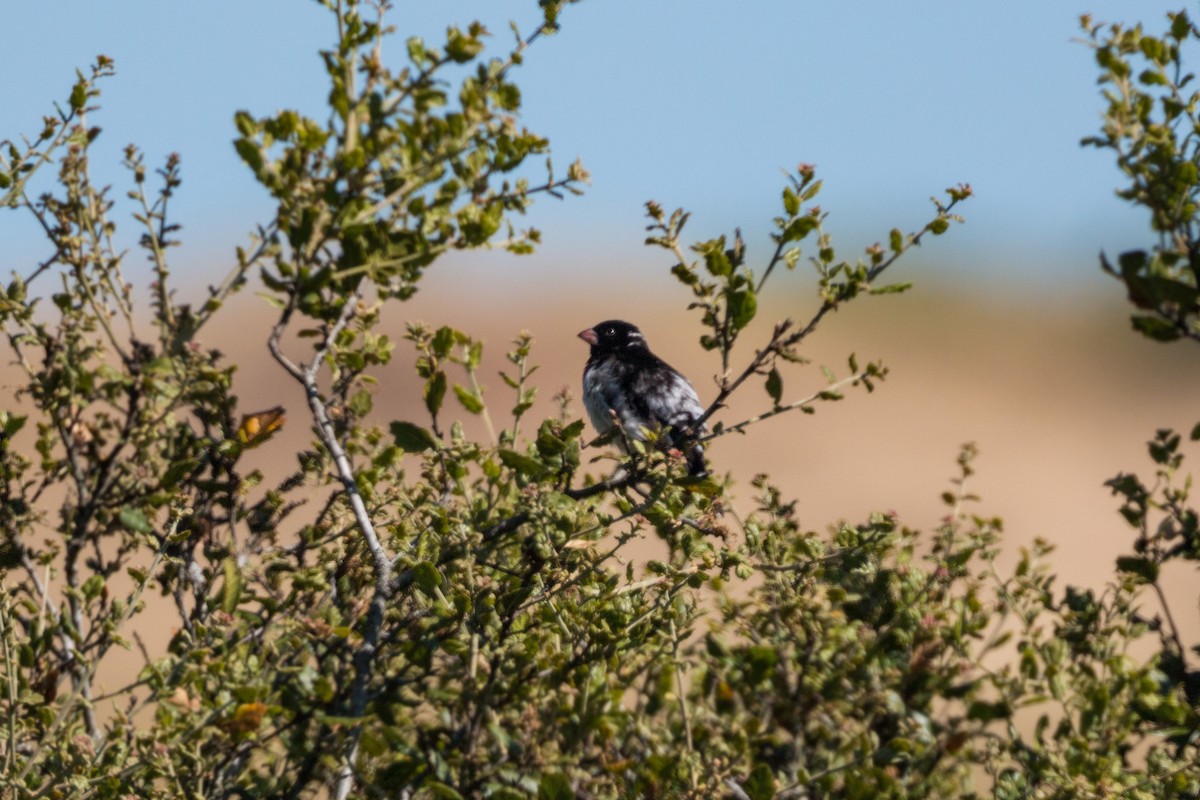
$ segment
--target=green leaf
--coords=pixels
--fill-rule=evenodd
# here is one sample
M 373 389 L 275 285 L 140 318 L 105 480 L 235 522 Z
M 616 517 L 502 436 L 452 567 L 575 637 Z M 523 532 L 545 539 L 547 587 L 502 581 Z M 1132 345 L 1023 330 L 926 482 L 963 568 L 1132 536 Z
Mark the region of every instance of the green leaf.
M 560 454 L 566 450 L 567 446 L 566 442 L 555 434 L 549 425 L 549 421 L 543 423 L 539 430 L 537 438 L 535 443 L 539 453 L 544 458 L 551 458 Z
M 789 248 L 784 252 L 783 257 L 786 265 L 789 270 L 794 270 L 802 254 L 801 248 L 797 247 Z
M 791 221 L 783 231 L 781 235 L 782 242 L 792 242 L 801 240 L 817 227 L 818 223 L 818 219 L 811 215 L 807 214 Z
M 683 284 L 689 286 L 695 286 L 700 280 L 699 276 L 694 273 L 686 264 L 679 263 L 671 268 L 671 273 Z
M 469 346 L 465 365 L 467 369 L 473 371 L 478 368 L 482 360 L 483 352 L 483 342 L 474 342 Z
M 25 282 L 20 276 L 14 276 L 14 279 L 8 287 L 6 291 L 7 299 L 13 303 L 20 304 L 25 302 L 27 289 Z
M 525 455 L 509 449 L 501 449 L 498 454 L 502 463 L 521 474 L 536 477 L 546 472 L 546 468 L 539 462 Z
M 1165 76 L 1160 71 L 1152 69 L 1146 69 L 1141 72 L 1138 79 L 1140 83 L 1147 86 L 1160 85 L 1167 85 L 1168 82 Z
M 758 683 L 767 677 L 769 673 L 773 672 L 778 662 L 778 654 L 774 646 L 768 645 L 756 645 L 748 647 L 745 651 L 745 662 L 747 667 L 748 679 L 753 683 Z
M 395 421 L 391 423 L 390 430 L 398 447 L 405 452 L 414 453 L 436 448 L 437 442 L 433 435 L 425 429 L 410 422 Z
M 712 246 L 705 254 L 705 265 L 710 274 L 716 277 L 728 276 L 732 270 L 732 265 L 723 248 L 723 241 L 708 243 Z
M 1117 558 L 1116 565 L 1118 571 L 1134 574 L 1145 583 L 1150 584 L 1157 580 L 1159 572 L 1159 565 L 1155 562 L 1148 558 L 1133 556 L 1122 556 Z
M 451 787 L 444 783 L 437 781 L 425 781 L 421 786 L 430 792 L 433 796 L 442 800 L 463 800 L 463 796 Z
M 423 64 L 426 58 L 426 49 L 422 38 L 413 36 L 407 39 L 407 51 L 410 59 L 418 65 Z
M 871 287 L 869 291 L 870 295 L 896 294 L 905 292 L 911 288 L 913 284 L 910 282 L 903 282 L 901 283 L 890 284 L 878 287 Z
M 142 511 L 128 507 L 123 507 L 119 514 L 119 520 L 124 527 L 131 531 L 144 534 L 148 534 L 153 530 L 152 526 Z
M 770 800 L 775 796 L 776 788 L 775 781 L 770 768 L 765 764 L 760 763 L 755 766 L 748 777 L 742 785 L 745 794 L 753 800 Z
M 484 407 L 483 401 L 472 391 L 467 389 L 459 384 L 455 384 L 453 388 L 458 399 L 463 406 L 469 413 L 477 415 L 483 411 Z
M 766 391 L 772 399 L 775 406 L 779 406 L 781 401 L 783 386 L 781 376 L 778 370 L 773 368 L 769 373 L 766 380 Z
M 189 458 L 180 461 L 174 462 L 168 467 L 163 476 L 162 481 L 163 488 L 169 489 L 175 487 L 183 478 L 194 470 L 200 465 L 200 460 L 193 458 Z
M 987 722 L 1008 718 L 1011 712 L 1009 706 L 1003 701 L 992 702 L 982 701 L 974 701 L 968 707 L 967 718 L 974 721 Z
M 568 778 L 561 771 L 544 774 L 538 785 L 538 800 L 573 800 L 576 796 Z
M 1180 436 L 1170 429 L 1159 429 L 1156 434 L 1155 439 L 1147 443 L 1148 452 L 1156 464 L 1167 465 L 1174 457 L 1177 452 L 1181 440 Z
M 438 329 L 431 342 L 431 350 L 440 358 L 446 358 L 449 354 L 454 344 L 455 338 L 455 331 L 448 326 L 444 326 Z
M 1185 282 L 1157 275 L 1149 280 L 1149 287 L 1156 300 L 1175 304 L 1185 309 L 1192 309 L 1196 307 L 1198 294 L 1197 290 Z
M 74 111 L 79 111 L 85 106 L 87 99 L 87 85 L 82 79 L 73 86 L 70 98 L 70 105 Z
M 434 564 L 428 561 L 424 561 L 413 565 L 414 584 L 426 595 L 432 597 L 443 584 L 443 577 Z
M 1182 10 L 1171 15 L 1171 35 L 1178 41 L 1182 42 L 1188 35 L 1191 27 L 1190 20 L 1186 12 Z
M 685 488 L 690 492 L 707 497 L 716 497 L 722 494 L 723 487 L 710 477 L 682 476 L 675 482 L 678 486 Z
M 789 216 L 794 216 L 800 211 L 800 200 L 797 194 L 789 187 L 785 187 L 783 191 L 783 203 L 785 211 Z
M 371 410 L 373 406 L 373 400 L 369 392 L 365 390 L 360 390 L 351 396 L 347 404 L 349 409 L 355 416 L 360 418 L 366 416 Z
M 255 142 L 249 139 L 243 138 L 235 141 L 234 145 L 237 153 L 256 175 L 260 175 L 263 169 L 264 163 L 264 154 L 262 148 Z
M 447 385 L 446 375 L 443 371 L 437 370 L 426 383 L 424 389 L 424 397 L 426 406 L 430 413 L 436 416 L 442 405 L 446 391 Z
M 105 586 L 104 576 L 97 574 L 93 574 L 82 585 L 81 590 L 84 597 L 89 600 L 94 599 L 100 595 Z
M 1142 250 L 1135 250 L 1121 253 L 1118 258 L 1121 274 L 1126 276 L 1139 273 L 1145 268 L 1148 258 L 1146 251 Z
M 899 252 L 903 250 L 904 246 L 904 237 L 902 232 L 898 228 L 893 228 L 890 233 L 890 247 L 893 252 Z
M 561 438 L 568 440 L 578 438 L 582 433 L 585 427 L 582 419 L 573 422 L 563 427 L 560 434 Z
M 222 610 L 226 613 L 232 615 L 236 610 L 242 595 L 243 585 L 241 573 L 235 559 L 231 557 L 225 559 L 223 566 L 224 572 L 224 583 L 222 593 Z
M 757 308 L 757 302 L 756 297 L 752 289 L 730 292 L 727 299 L 732 324 L 735 331 L 743 328 L 754 318 Z
M 22 429 L 26 422 L 27 416 L 10 415 L 9 411 L 0 412 L 0 432 L 3 436 L 10 437 L 14 435 Z
M 1133 329 L 1154 340 L 1162 342 L 1168 342 L 1178 340 L 1182 334 L 1169 322 L 1159 317 L 1151 316 L 1132 316 L 1131 321 Z
M 260 128 L 254 117 L 244 110 L 235 112 L 235 126 L 242 137 L 250 137 Z
M 464 34 L 459 28 L 451 28 L 448 34 L 446 46 L 446 55 L 456 63 L 465 63 L 471 60 L 483 50 L 483 43 L 477 37 Z

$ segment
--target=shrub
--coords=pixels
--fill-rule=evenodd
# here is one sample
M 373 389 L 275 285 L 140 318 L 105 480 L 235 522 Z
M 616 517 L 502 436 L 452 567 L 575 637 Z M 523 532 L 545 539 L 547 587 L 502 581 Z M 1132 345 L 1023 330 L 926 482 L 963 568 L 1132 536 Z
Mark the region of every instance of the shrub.
M 47 237 L 47 259 L 13 275 L 0 298 L 0 324 L 23 379 L 0 416 L 0 629 L 5 797 L 337 796 L 454 797 L 938 797 L 993 796 L 1194 796 L 1197 792 L 1195 674 L 1172 618 L 1144 618 L 1140 600 L 1166 559 L 1195 558 L 1196 513 L 1187 508 L 1178 435 L 1162 432 L 1153 445 L 1158 484 L 1123 475 L 1112 483 L 1140 537 L 1108 592 L 1055 591 L 1042 542 L 1005 575 L 996 566 L 1001 521 L 972 513 L 973 447 L 964 447 L 942 526 L 924 535 L 885 514 L 808 532 L 766 474 L 753 477 L 757 508 L 742 519 L 729 506 L 730 478 L 692 478 L 677 454 L 631 442 L 618 470 L 587 437 L 575 403 L 564 396 L 554 417 L 528 420 L 537 388 L 531 336 L 515 338 L 499 406 L 478 387 L 484 345 L 465 330 L 409 323 L 401 343 L 378 332 L 444 253 L 487 246 L 528 253 L 540 236 L 514 223 L 536 196 L 578 193 L 588 174 L 579 163 L 535 181 L 527 173 L 549 143 L 519 125 L 520 92 L 511 77 L 538 37 L 557 31 L 562 4 L 544 3 L 540 24 L 502 57 L 487 58 L 483 27 L 451 28 L 438 48 L 410 39 L 401 70 L 385 62 L 383 8 L 348 2 L 329 5 L 339 36 L 327 52 L 330 119 L 238 113 L 236 149 L 277 207 L 223 279 L 187 303 L 178 298 L 168 264 L 179 229 L 167 209 L 182 180 L 176 156 L 151 174 L 136 148 L 126 152 L 139 243 L 154 271 L 147 314 L 126 278 L 112 199 L 88 174 L 97 96 L 114 65 L 102 57 L 32 138 L 7 142 L 0 163 L 0 205 L 34 216 Z M 721 360 L 723 380 L 705 416 L 714 437 L 747 431 L 774 414 L 811 411 L 853 387 L 875 388 L 887 369 L 849 357 L 845 371 L 813 381 L 801 350 L 827 313 L 865 296 L 905 290 L 881 278 L 905 252 L 951 227 L 970 187 L 949 188 L 927 223 L 845 261 L 823 229 L 815 169 L 803 163 L 786 181 L 769 255 L 754 262 L 738 233 L 684 245 L 687 214 L 648 203 L 649 245 L 661 248 L 699 315 L 700 345 Z M 267 344 L 282 374 L 304 388 L 313 440 L 282 479 L 246 467 L 244 454 L 267 443 L 286 422 L 283 410 L 239 411 L 234 366 L 197 338 L 254 279 L 277 315 Z M 738 348 L 777 267 L 814 269 L 817 291 L 804 318 L 778 320 L 764 341 Z M 414 351 L 424 419 L 380 421 L 369 387 L 400 345 Z M 125 687 L 97 696 L 95 670 L 149 624 L 178 626 L 165 653 L 150 653 Z M 724 418 L 726 400 L 760 383 L 764 411 L 744 421 Z M 620 558 L 632 540 L 651 536 L 662 555 L 636 567 Z M 1149 631 L 1159 637 L 1162 653 L 1146 664 L 1130 658 L 1126 646 Z M 471 439 L 457 417 L 486 416 L 489 439 Z M 1163 305 L 1154 317 L 1178 328 L 1190 319 Z

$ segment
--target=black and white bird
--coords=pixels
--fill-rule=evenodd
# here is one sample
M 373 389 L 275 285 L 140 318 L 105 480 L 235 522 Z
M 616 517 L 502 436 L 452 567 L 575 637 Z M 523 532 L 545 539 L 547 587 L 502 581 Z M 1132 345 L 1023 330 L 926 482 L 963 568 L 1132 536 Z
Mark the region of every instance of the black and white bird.
M 705 476 L 707 472 L 702 446 L 694 439 L 707 430 L 700 422 L 704 412 L 695 390 L 685 377 L 651 352 L 642 333 L 631 323 L 609 319 L 577 334 L 590 345 L 590 356 L 583 372 L 583 400 L 592 423 L 600 435 L 606 435 L 614 429 L 614 415 L 629 438 L 644 439 L 643 428 L 659 432 L 658 442 L 666 448 L 677 448 L 685 453 L 690 475 Z

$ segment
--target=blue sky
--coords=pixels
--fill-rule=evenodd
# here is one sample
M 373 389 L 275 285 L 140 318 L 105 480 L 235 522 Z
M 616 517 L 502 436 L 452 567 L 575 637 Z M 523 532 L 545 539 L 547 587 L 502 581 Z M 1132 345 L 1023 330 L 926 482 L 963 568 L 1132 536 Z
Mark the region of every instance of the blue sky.
M 921 255 L 961 275 L 1048 288 L 1072 280 L 1109 288 L 1096 268 L 1096 253 L 1126 249 L 1149 240 L 1144 217 L 1112 196 L 1119 177 L 1109 153 L 1079 147 L 1079 140 L 1097 129 L 1101 107 L 1091 52 L 1076 40 L 1080 12 L 1105 20 L 1143 21 L 1157 31 L 1175 5 L 1141 0 L 1047 0 L 824 3 L 772 0 L 738 4 L 703 0 L 587 0 L 566 10 L 561 34 L 538 42 L 518 77 L 525 96 L 524 123 L 549 138 L 561 166 L 579 156 L 594 176 L 584 198 L 541 203 L 529 219 L 546 234 L 547 244 L 530 269 L 565 276 L 598 263 L 633 264 L 658 256 L 643 248 L 642 204 L 650 198 L 693 210 L 695 239 L 742 226 L 752 244 L 765 241 L 786 169 L 802 161 L 815 163 L 826 187 L 821 199 L 842 251 L 857 251 L 896 226 L 915 228 L 927 218 L 928 197 L 957 182 L 970 182 L 978 194 L 963 210 L 969 223 Z M 97 123 L 105 130 L 94 159 L 98 178 L 125 190 L 119 156 L 125 143 L 138 142 L 153 165 L 172 151 L 183 155 L 184 186 L 174 207 L 186 241 L 181 263 L 197 273 L 228 256 L 256 221 L 269 218 L 269 204 L 232 151 L 232 115 L 239 108 L 262 114 L 287 106 L 320 115 L 325 86 L 317 50 L 332 41 L 331 17 L 315 3 L 302 0 L 209 0 L 203 3 L 61 1 L 13 4 L 5 9 L 6 44 L 0 51 L 0 139 L 35 130 L 54 99 L 64 98 L 77 67 L 84 67 L 100 52 L 115 58 L 119 75 L 107 82 Z M 539 16 L 534 0 L 398 2 L 389 18 L 401 34 L 391 47 L 398 65 L 404 35 L 415 33 L 436 41 L 447 24 L 479 18 L 491 29 L 497 54 L 510 42 L 509 19 L 528 31 Z M 41 250 L 32 225 L 10 213 L 0 218 L 7 244 L 0 268 L 5 274 Z

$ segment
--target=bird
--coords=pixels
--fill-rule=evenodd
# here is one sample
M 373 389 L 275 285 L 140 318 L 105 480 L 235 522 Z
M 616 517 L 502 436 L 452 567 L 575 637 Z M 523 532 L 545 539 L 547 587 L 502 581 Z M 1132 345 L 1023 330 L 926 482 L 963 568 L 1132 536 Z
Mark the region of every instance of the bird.
M 707 431 L 703 423 L 704 409 L 693 386 L 683 375 L 651 352 L 644 336 L 635 325 L 619 320 L 606 320 L 582 331 L 577 335 L 590 345 L 590 354 L 583 372 L 583 400 L 591 422 L 601 436 L 611 433 L 615 425 L 614 417 L 628 437 L 644 440 L 643 429 L 659 432 L 658 442 L 665 448 L 677 448 L 684 452 L 690 475 L 703 478 L 708 473 L 702 446 L 696 439 Z

